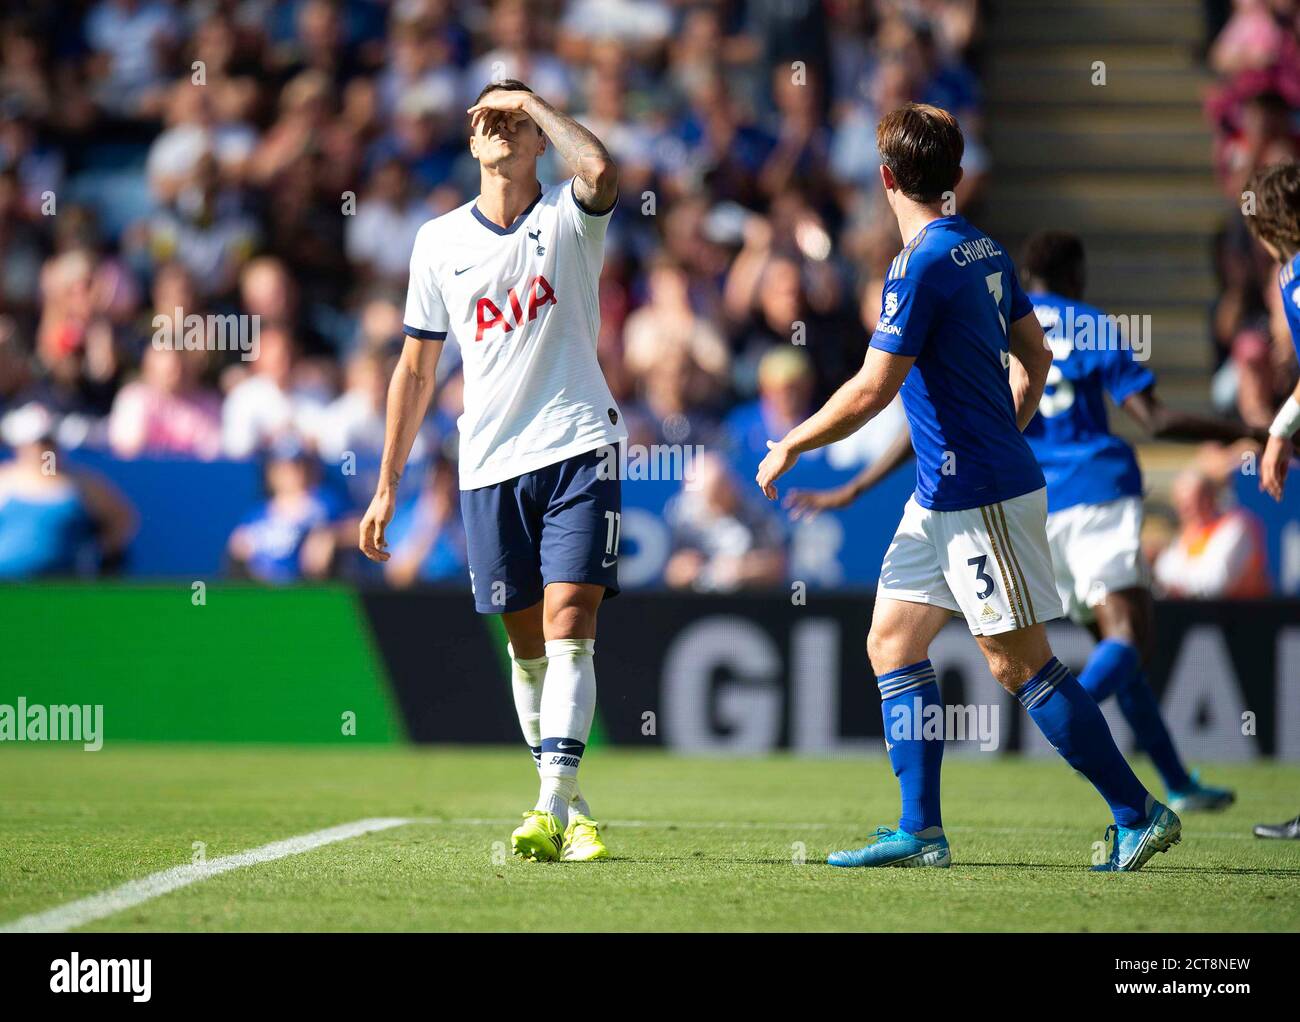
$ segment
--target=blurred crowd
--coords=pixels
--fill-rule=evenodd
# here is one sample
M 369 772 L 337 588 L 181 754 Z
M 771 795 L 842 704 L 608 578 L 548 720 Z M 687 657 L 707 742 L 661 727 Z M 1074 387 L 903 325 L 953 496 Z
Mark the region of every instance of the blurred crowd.
M 1248 212 L 1245 187 L 1253 172 L 1267 165 L 1300 158 L 1300 0 L 1212 0 L 1208 5 L 1210 36 L 1206 60 L 1217 81 L 1206 99 L 1206 112 L 1214 132 L 1214 169 L 1226 201 L 1224 227 L 1217 240 L 1215 265 L 1221 291 L 1212 312 L 1211 329 L 1215 347 L 1214 401 L 1223 411 L 1237 411 L 1251 426 L 1267 426 L 1281 401 L 1294 385 L 1297 369 L 1294 351 L 1285 321 L 1274 263 L 1248 232 L 1241 214 Z
M 268 500 L 229 540 L 231 570 L 273 582 L 350 571 L 355 517 L 370 492 L 382 442 L 384 390 L 400 342 L 408 257 L 417 227 L 477 194 L 478 170 L 467 150 L 466 108 L 487 81 L 516 76 L 602 137 L 621 165 L 621 200 L 610 225 L 601 294 L 600 359 L 637 444 L 703 445 L 723 458 L 705 465 L 709 480 L 670 509 L 677 549 L 668 578 L 673 585 L 724 588 L 780 577 L 785 536 L 735 478 L 857 366 L 879 307 L 881 280 L 900 243 L 875 179 L 874 125 L 882 113 L 911 98 L 954 110 L 968 138 L 960 206 L 975 206 L 987 176 L 976 65 L 980 26 L 976 0 L 94 0 L 9 6 L 0 37 L 0 426 L 12 447 L 107 450 L 120 458 L 259 459 Z M 458 352 L 447 344 L 435 406 L 412 458 L 410 499 L 389 533 L 396 553 L 386 573 L 395 584 L 464 574 L 457 532 L 454 425 L 459 409 Z M 154 342 L 179 316 L 257 316 L 256 358 Z M 874 456 L 898 418 L 828 455 L 847 470 Z M 764 549 L 752 578 L 720 561 Z M 550 155 L 543 176 L 557 182 L 567 173 Z
M 976 219 L 989 174 L 979 84 L 981 9 L 974 0 L 32 0 L 7 7 L 0 26 L 0 438 L 16 455 L 0 468 L 0 578 L 104 570 L 123 562 L 138 516 L 103 478 L 49 468 L 56 453 L 101 452 L 120 459 L 248 460 L 259 465 L 266 495 L 227 540 L 230 573 L 271 583 L 340 576 L 374 582 L 373 568 L 355 553 L 356 520 L 372 491 L 383 439 L 385 388 L 400 344 L 408 258 L 418 226 L 478 193 L 465 110 L 487 81 L 515 76 L 592 128 L 621 163 L 621 198 L 612 218 L 601 285 L 600 360 L 636 444 L 702 449 L 693 480 L 664 510 L 671 544 L 663 579 L 668 586 L 714 591 L 779 584 L 789 577 L 794 547 L 789 521 L 747 484 L 767 442 L 803 418 L 858 366 L 879 310 L 882 279 L 901 242 L 876 181 L 875 123 L 884 112 L 914 98 L 956 113 L 968 141 L 957 205 Z M 1216 166 L 1229 198 L 1258 164 L 1296 154 L 1300 80 L 1295 0 L 1244 0 L 1224 9 L 1207 59 L 1222 79 L 1208 107 L 1217 129 Z M 455 421 L 460 412 L 459 352 L 447 342 L 434 407 L 413 451 L 382 577 L 393 586 L 465 577 L 455 458 Z M 1290 372 L 1267 261 L 1230 216 L 1218 260 L 1225 287 L 1214 313 L 1219 396 L 1253 423 L 1267 422 Z M 898 407 L 818 457 L 846 474 L 879 457 L 902 423 Z M 1218 522 L 1215 476 L 1202 472 L 1184 486 L 1185 535 Z M 255 324 L 252 349 L 213 350 L 212 318 Z M 1186 557 L 1163 574 L 1170 592 L 1198 590 Z M 549 153 L 541 171 L 549 183 L 568 175 Z

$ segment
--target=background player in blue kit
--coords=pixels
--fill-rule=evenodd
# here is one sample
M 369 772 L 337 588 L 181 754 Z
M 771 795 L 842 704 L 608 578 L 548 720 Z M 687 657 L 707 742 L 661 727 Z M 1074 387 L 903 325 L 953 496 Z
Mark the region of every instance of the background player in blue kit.
M 1280 265 L 1278 281 L 1286 320 L 1296 354 L 1300 360 L 1300 164 L 1293 161 L 1264 168 L 1255 174 L 1247 184 L 1247 190 L 1256 200 L 1255 214 L 1246 218 L 1250 230 L 1268 252 Z M 1278 501 L 1282 501 L 1288 471 L 1295 454 L 1294 438 L 1300 430 L 1300 386 L 1299 382 L 1270 425 L 1268 442 L 1260 467 L 1260 487 Z M 1300 839 L 1300 815 L 1288 822 L 1276 825 L 1257 825 L 1254 833 L 1260 837 Z
M 939 784 L 943 743 L 906 724 L 907 715 L 943 705 L 927 650 L 953 613 L 962 613 L 998 682 L 1015 695 L 1054 748 L 1096 787 L 1113 811 L 1115 841 L 1105 870 L 1133 871 L 1180 840 L 1179 818 L 1147 792 L 1122 756 L 1096 703 L 1050 649 L 1043 622 L 1061 616 L 1046 532 L 1047 498 L 1043 473 L 1021 431 L 1036 411 L 1051 365 L 1051 355 L 1009 258 L 997 244 L 957 215 L 943 214 L 961 176 L 962 136 L 952 115 L 924 104 L 906 104 L 883 118 L 877 129 L 881 181 L 906 246 L 891 265 L 883 290 L 882 311 L 862 369 L 817 412 L 775 443 L 758 469 L 757 482 L 770 499 L 777 499 L 775 482 L 803 453 L 852 434 L 901 392 L 917 458 L 917 486 L 884 559 L 867 647 L 881 694 L 887 747 L 903 796 L 898 829 L 880 828 L 874 844 L 829 856 L 830 864 L 845 866 L 948 866 L 951 858 L 940 815 Z
M 1247 185 L 1247 192 L 1255 197 L 1256 213 L 1246 218 L 1250 230 L 1280 266 L 1278 280 L 1286 320 L 1297 355 L 1300 360 L 1300 163 L 1290 162 L 1267 167 L 1255 174 Z M 1281 502 L 1290 463 L 1295 454 L 1294 437 L 1300 430 L 1300 384 L 1298 384 L 1269 427 L 1269 440 L 1261 463 L 1260 488 Z
M 1068 614 L 1099 640 L 1078 680 L 1099 703 L 1114 695 L 1140 746 L 1151 758 L 1168 790 L 1168 804 L 1176 811 L 1225 808 L 1235 799 L 1231 791 L 1202 784 L 1182 763 L 1143 671 L 1154 643 L 1154 608 L 1141 547 L 1142 477 L 1132 446 L 1110 431 L 1105 402 L 1107 394 L 1153 437 L 1169 440 L 1265 441 L 1264 433 L 1233 421 L 1170 409 L 1155 394 L 1155 377 L 1133 354 L 1150 340 L 1123 335 L 1115 318 L 1083 302 L 1086 279 L 1084 246 L 1076 235 L 1046 230 L 1028 239 L 1021 260 L 1021 275 L 1053 356 L 1039 409 L 1023 432 L 1045 476 L 1048 498 L 1047 530 L 1060 598 Z M 786 502 L 798 513 L 844 506 L 911 457 L 911 441 L 905 433 L 887 455 L 844 486 L 831 491 L 792 493 Z

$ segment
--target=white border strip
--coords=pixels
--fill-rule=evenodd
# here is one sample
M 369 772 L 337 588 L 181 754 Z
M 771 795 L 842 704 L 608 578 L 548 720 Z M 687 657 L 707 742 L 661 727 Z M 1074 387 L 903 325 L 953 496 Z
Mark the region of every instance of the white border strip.
M 413 821 L 406 818 L 373 818 L 356 821 L 274 842 L 242 852 L 217 858 L 201 864 L 188 864 L 171 868 L 125 883 L 118 887 L 46 911 L 25 916 L 0 926 L 0 933 L 64 932 L 130 908 L 178 889 L 236 869 L 259 864 L 307 852 L 323 846 L 363 835 L 404 825 Z

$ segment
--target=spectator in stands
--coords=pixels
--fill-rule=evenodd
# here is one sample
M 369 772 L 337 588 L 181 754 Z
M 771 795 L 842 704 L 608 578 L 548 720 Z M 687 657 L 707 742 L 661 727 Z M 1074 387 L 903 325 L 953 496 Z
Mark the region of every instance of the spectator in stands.
M 125 458 L 164 455 L 193 457 L 202 460 L 213 460 L 221 454 L 221 404 L 219 394 L 201 384 L 208 359 L 205 351 L 185 351 L 151 345 L 143 355 L 140 377 L 122 388 L 115 399 L 109 421 L 108 438 L 113 453 Z
M 99 0 L 86 16 L 85 37 L 94 55 L 89 68 L 95 81 L 95 97 L 100 106 L 118 116 L 130 118 L 156 117 L 165 102 L 165 75 L 171 52 L 178 44 L 183 27 L 180 16 L 171 5 L 153 0 Z
M 713 409 L 696 403 L 695 396 L 708 390 L 709 382 L 690 351 L 678 344 L 665 347 L 640 378 L 640 400 L 625 408 L 631 442 L 644 444 L 703 445 L 713 446 L 718 439 L 718 424 Z
M 40 220 L 23 208 L 22 189 L 16 170 L 0 170 L 0 307 L 30 320 L 35 316 L 39 297 L 39 281 L 49 242 L 40 229 Z
M 707 407 L 715 403 L 728 386 L 730 356 L 725 340 L 714 325 L 695 311 L 690 299 L 690 281 L 685 269 L 666 255 L 654 259 L 648 274 L 649 302 L 627 317 L 624 333 L 624 357 L 627 370 L 635 381 L 643 380 L 670 348 L 680 353 L 692 364 L 691 390 L 685 398 L 691 406 Z
M 782 527 L 767 509 L 749 496 L 753 487 L 742 488 L 724 460 L 715 454 L 707 453 L 695 459 L 681 492 L 672 498 L 664 512 L 672 533 L 673 552 L 665 568 L 665 583 L 672 588 L 720 592 L 776 586 L 785 581 L 786 557 Z
M 690 98 L 690 109 L 676 128 L 677 137 L 684 146 L 685 158 L 682 166 L 671 169 L 676 187 L 684 191 L 692 189 L 696 182 L 704 183 L 714 200 L 733 200 L 749 208 L 762 208 L 766 197 L 761 189 L 760 176 L 776 148 L 777 140 L 734 94 L 734 87 L 720 71 L 716 71 L 702 82 Z
M 737 259 L 727 286 L 728 311 L 734 315 L 745 312 L 745 318 L 734 321 L 731 344 L 733 354 L 733 383 L 738 394 L 747 397 L 757 393 L 759 362 L 772 347 L 805 346 L 816 376 L 815 394 L 828 394 L 861 365 L 861 334 L 841 304 L 837 289 L 822 295 L 811 285 L 814 269 L 805 275 L 804 261 L 793 252 L 778 252 L 765 256 L 748 284 L 737 279 L 745 272 L 741 258 Z M 856 348 L 856 363 L 846 360 L 851 345 Z
M 256 133 L 250 125 L 236 121 L 224 121 L 218 117 L 216 96 L 212 86 L 184 79 L 171 88 L 168 115 L 169 127 L 157 136 L 150 148 L 146 168 L 151 190 L 158 202 L 169 205 L 193 181 L 200 162 L 206 156 L 212 155 L 223 180 L 240 182 L 257 141 Z
M 147 253 L 155 265 L 175 259 L 182 263 L 192 275 L 200 293 L 206 296 L 222 296 L 234 289 L 241 267 L 252 256 L 259 239 L 259 226 L 245 208 L 241 194 L 224 183 L 217 159 L 211 152 L 204 152 L 197 160 L 192 171 L 167 205 L 144 226 Z
M 1180 533 L 1157 559 L 1154 568 L 1156 581 L 1169 595 L 1202 599 L 1242 599 L 1265 597 L 1271 592 L 1261 527 L 1252 514 L 1240 508 L 1225 511 L 1221 505 L 1221 485 L 1198 468 L 1180 474 L 1174 484 L 1172 498 L 1179 519 Z
M 386 395 L 396 358 L 384 350 L 362 349 L 348 363 L 346 390 L 317 417 L 317 448 L 325 465 L 342 468 L 345 483 L 354 503 L 364 507 L 373 493 L 382 454 L 386 425 Z M 433 450 L 433 431 L 431 423 L 427 424 L 415 437 L 407 464 L 411 478 L 418 478 Z
M 488 24 L 492 46 L 467 68 L 461 88 L 462 105 L 468 107 L 485 84 L 510 78 L 528 82 L 536 93 L 546 96 L 549 102 L 563 109 L 571 105 L 573 84 L 568 66 L 538 44 L 548 33 L 525 0 L 497 0 L 492 4 Z
M 113 486 L 99 477 L 69 466 L 54 441 L 56 422 L 49 409 L 31 402 L 5 415 L 0 427 L 5 442 L 14 449 L 14 458 L 0 465 L 0 578 L 9 579 L 94 574 L 116 570 L 136 529 L 135 513 Z
M 308 579 L 320 579 L 328 576 L 336 550 L 335 508 L 318 487 L 316 462 L 297 437 L 285 434 L 270 450 L 265 469 L 265 483 L 269 498 L 251 513 L 232 533 L 227 550 L 232 574 L 271 584 L 285 584 Z
M 74 424 L 83 438 L 94 433 L 96 425 L 109 411 L 122 369 L 112 329 L 104 314 L 102 290 L 96 286 L 96 263 L 91 253 L 81 247 L 55 256 L 41 270 L 41 290 L 44 306 L 37 330 L 36 355 L 40 373 L 33 390 L 36 397 L 69 427 Z M 64 443 L 74 442 L 70 433 L 63 433 Z
M 304 384 L 299 378 L 299 357 L 296 342 L 284 326 L 263 324 L 260 329 L 259 356 L 253 361 L 254 371 L 230 391 L 223 407 L 222 436 L 224 453 L 230 458 L 248 458 L 256 455 L 284 436 L 293 434 L 314 435 L 318 430 L 319 420 L 325 406 L 325 395 L 316 387 Z
M 459 493 L 454 464 L 443 458 L 434 458 L 430 464 L 417 497 L 399 508 L 386 532 L 390 558 L 383 566 L 385 578 L 390 584 L 400 587 L 462 578 L 466 570 L 465 540 L 460 515 Z
M 1288 50 L 1290 36 L 1294 35 L 1294 17 L 1296 6 L 1293 0 L 1235 0 L 1232 15 L 1211 46 L 1208 58 L 1211 68 L 1220 75 L 1233 75 L 1243 72 L 1265 70 L 1277 64 Z M 1288 26 L 1286 16 L 1289 12 L 1292 16 L 1292 25 Z
M 364 279 L 376 279 L 401 286 L 405 285 L 411 252 L 419 228 L 429 217 L 429 210 L 411 192 L 409 174 L 405 166 L 396 158 L 390 158 L 377 165 L 370 178 L 366 192 L 357 206 L 355 215 L 347 218 L 345 232 L 347 257 Z
M 738 407 L 730 413 L 724 425 L 735 446 L 738 469 L 742 471 L 754 470 L 767 452 L 768 441 L 781 437 L 811 413 L 815 382 L 810 360 L 804 351 L 790 344 L 772 347 L 763 355 L 758 367 L 758 395 L 756 399 Z

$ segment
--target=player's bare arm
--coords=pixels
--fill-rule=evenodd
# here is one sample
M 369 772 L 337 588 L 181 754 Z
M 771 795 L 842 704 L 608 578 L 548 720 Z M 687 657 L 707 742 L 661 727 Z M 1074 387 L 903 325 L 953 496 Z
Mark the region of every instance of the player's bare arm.
M 768 499 L 777 499 L 775 481 L 792 467 L 801 453 L 819 448 L 851 435 L 887 407 L 897 394 L 915 361 L 914 357 L 892 354 L 877 348 L 869 348 L 862 367 L 855 376 L 839 388 L 820 410 L 792 430 L 780 442 L 769 441 L 770 451 L 759 466 L 756 481 Z
M 1249 440 L 1264 444 L 1269 437 L 1266 429 L 1253 427 L 1222 417 L 1185 412 L 1165 406 L 1152 387 L 1131 395 L 1121 404 L 1126 413 L 1154 439 L 1186 441 L 1212 441 L 1229 444 L 1242 440 Z
M 575 173 L 575 197 L 588 210 L 607 210 L 616 199 L 618 187 L 618 169 L 616 163 L 599 139 L 575 120 L 557 110 L 543 99 L 530 92 L 501 90 L 485 94 L 478 103 L 468 111 L 473 127 L 493 112 L 503 113 L 512 118 L 511 127 L 513 131 L 522 119 L 529 118 L 540 128 L 560 155 Z
M 413 444 L 426 414 L 434 391 L 436 368 L 443 344 L 437 340 L 421 340 L 407 336 L 388 389 L 385 440 L 376 492 L 360 524 L 359 549 L 372 561 L 384 562 L 389 559 L 384 533 L 395 512 L 398 486 Z
M 783 503 L 790 510 L 792 519 L 810 518 L 820 511 L 841 509 L 850 505 L 864 493 L 877 485 L 914 456 L 910 430 L 906 426 L 899 432 L 882 455 L 864 468 L 849 481 L 837 487 L 824 490 L 791 490 Z
M 1269 434 L 1260 467 L 1260 489 L 1278 501 L 1282 500 L 1290 464 L 1295 455 L 1294 437 L 1300 426 L 1300 383 L 1284 405 L 1268 430 Z
M 1052 354 L 1044 339 L 1043 331 L 1036 317 L 1030 313 L 1013 322 L 1008 333 L 1011 359 L 1009 380 L 1015 402 L 1017 425 L 1022 432 L 1037 412 L 1052 362 Z

